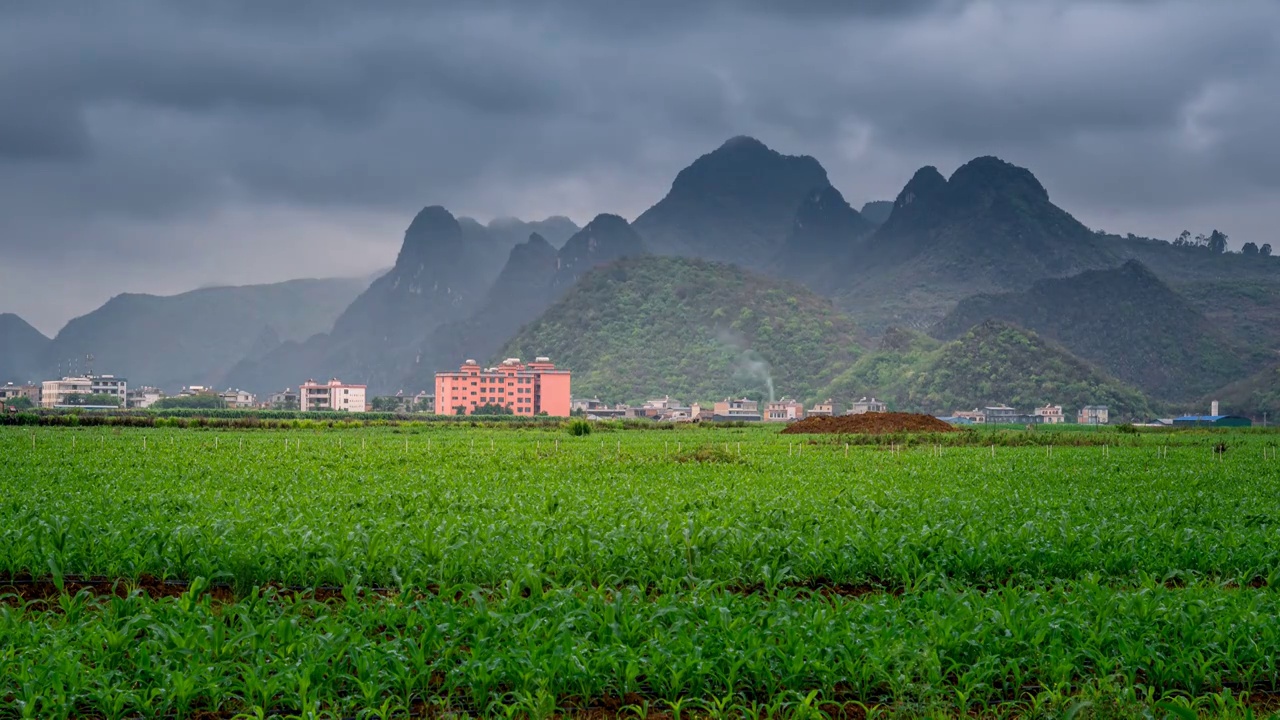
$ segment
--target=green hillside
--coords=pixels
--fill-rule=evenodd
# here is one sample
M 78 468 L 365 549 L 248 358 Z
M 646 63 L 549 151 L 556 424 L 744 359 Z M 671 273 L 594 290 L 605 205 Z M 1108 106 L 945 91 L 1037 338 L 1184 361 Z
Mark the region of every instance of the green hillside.
M 1248 416 L 1258 420 L 1266 419 L 1269 425 L 1280 424 L 1280 366 L 1273 366 L 1218 390 L 1205 397 L 1197 404 L 1200 409 L 1208 406 L 1211 401 L 1216 400 L 1220 401 L 1221 413 Z M 1194 412 L 1197 408 L 1190 408 Z
M 979 295 L 964 300 L 930 332 L 937 338 L 953 339 L 986 320 L 999 319 L 1033 331 L 1061 345 L 1118 378 L 1161 400 L 1190 400 L 1245 375 L 1257 366 L 1254 355 L 1240 349 L 1200 312 L 1138 261 L 1131 260 L 1114 269 L 1089 271 L 1068 278 L 1039 280 L 1027 292 Z
M 1036 334 L 1002 322 L 988 321 L 968 331 L 957 340 L 943 344 L 921 335 L 899 330 L 887 332 L 880 348 L 864 356 L 832 382 L 825 394 L 835 398 L 853 398 L 871 394 L 889 402 L 894 408 L 939 413 L 1003 403 L 1026 410 L 1048 403 L 1060 404 L 1069 415 L 1087 404 L 1107 404 L 1115 416 L 1146 418 L 1152 411 L 1143 393 L 1108 376 L 1062 348 L 1045 341 Z
M 764 278 L 733 266 L 700 260 L 665 257 L 636 257 L 587 272 L 572 289 L 507 344 L 498 355 L 508 357 L 550 356 L 554 362 L 573 371 L 574 395 L 637 403 L 651 396 L 668 394 L 686 402 L 710 401 L 730 395 L 768 398 L 771 382 L 775 395 L 811 399 L 862 353 L 853 324 L 828 301 L 796 285 Z

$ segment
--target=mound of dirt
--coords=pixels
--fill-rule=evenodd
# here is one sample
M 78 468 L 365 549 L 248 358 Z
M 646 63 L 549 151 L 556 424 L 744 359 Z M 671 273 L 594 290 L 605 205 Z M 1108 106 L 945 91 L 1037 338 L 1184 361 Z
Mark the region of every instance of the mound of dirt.
M 824 416 L 814 416 L 791 424 L 781 432 L 785 434 L 879 434 L 903 432 L 914 433 L 945 432 L 956 432 L 957 428 L 930 415 L 903 413 L 867 413 L 865 414 L 830 417 Z

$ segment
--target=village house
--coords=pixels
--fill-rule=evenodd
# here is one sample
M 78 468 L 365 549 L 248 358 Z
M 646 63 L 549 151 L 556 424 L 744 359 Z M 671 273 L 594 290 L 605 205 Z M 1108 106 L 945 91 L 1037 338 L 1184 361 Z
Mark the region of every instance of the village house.
M 257 402 L 257 398 L 254 394 L 238 389 L 229 389 L 218 394 L 227 408 L 238 409 L 245 409 L 254 407 Z
M 968 421 L 974 423 L 985 423 L 986 417 L 984 413 L 976 408 L 971 411 L 956 411 L 950 416 L 960 420 Z
M 873 397 L 869 399 L 867 397 L 863 397 L 852 404 L 848 414 L 855 415 L 870 413 L 878 413 L 887 412 L 888 408 L 886 403 L 878 401 Z
M 472 414 L 479 408 L 490 405 L 508 408 L 513 414 L 521 416 L 547 415 L 565 417 L 571 415 L 571 374 L 569 370 L 559 369 L 546 357 L 539 357 L 526 365 L 517 358 L 509 358 L 496 367 L 483 369 L 473 360 L 467 360 L 457 372 L 436 372 L 436 412 L 443 415 Z
M 335 378 L 324 384 L 311 380 L 300 385 L 299 392 L 300 410 L 304 412 L 329 410 L 349 412 L 366 412 L 366 385 L 347 385 Z
M 988 424 L 1013 424 L 1018 423 L 1021 415 L 1018 410 L 1010 406 L 1002 404 L 994 406 L 990 406 L 983 408 L 984 422 Z
M 786 398 L 776 401 L 771 401 L 766 404 L 763 420 L 767 422 L 788 422 L 803 419 L 805 415 L 804 407 L 800 402 Z
M 6 403 L 17 398 L 25 398 L 30 401 L 33 406 L 39 406 L 41 403 L 42 391 L 42 385 L 38 384 L 16 385 L 12 383 L 7 383 L 3 386 L 0 386 L 0 404 Z
M 762 418 L 759 411 L 759 404 L 755 401 L 744 398 L 736 399 L 727 398 L 714 404 L 711 419 L 718 421 L 760 421 Z M 705 409 L 701 412 L 705 414 Z
M 286 388 L 285 390 L 271 394 L 268 401 L 268 405 L 271 409 L 280 410 L 297 410 L 300 406 L 300 399 L 298 393 L 290 388 Z
M 1047 406 L 1035 408 L 1034 413 L 1040 420 L 1043 424 L 1060 424 L 1064 422 L 1064 418 L 1062 406 L 1058 405 L 1045 405 Z
M 837 405 L 829 398 L 824 401 L 817 403 L 807 412 L 808 416 L 834 416 L 839 414 Z
M 166 396 L 159 388 L 147 386 L 131 388 L 128 392 L 127 399 L 127 408 L 143 409 L 148 408 Z
M 1109 419 L 1108 407 L 1104 405 L 1087 405 L 1079 410 L 1077 417 L 1077 424 L 1098 425 L 1104 425 L 1108 423 Z

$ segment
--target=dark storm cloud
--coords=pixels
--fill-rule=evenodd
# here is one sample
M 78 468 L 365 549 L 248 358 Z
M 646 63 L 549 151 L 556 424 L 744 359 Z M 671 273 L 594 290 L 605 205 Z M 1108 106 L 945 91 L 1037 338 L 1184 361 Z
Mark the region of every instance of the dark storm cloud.
M 16 294 L 14 282 L 0 286 L 0 308 L 34 316 L 47 331 L 95 298 L 123 290 L 178 289 L 224 279 L 223 264 L 245 268 L 238 281 L 373 269 L 394 257 L 399 229 L 419 206 L 438 202 L 476 216 L 571 214 L 581 221 L 602 210 L 635 215 L 661 196 L 677 170 L 730 135 L 753 134 L 782 151 L 816 155 L 851 201 L 891 197 L 917 166 L 932 163 L 948 170 L 975 155 L 993 153 L 1033 168 L 1057 200 L 1090 223 L 1124 223 L 1115 229 L 1161 234 L 1230 210 L 1237 237 L 1269 227 L 1280 171 L 1280 146 L 1271 139 L 1280 110 L 1280 4 L 1267 0 L 1209 3 L 1186 0 L 946 0 L 780 3 L 767 0 L 627 3 L 590 0 L 422 2 L 192 3 L 128 0 L 118 3 L 0 5 L 0 252 L 12 268 L 34 268 L 61 256 L 90 268 L 74 302 Z M 354 245 L 366 248 L 360 268 L 340 261 Z

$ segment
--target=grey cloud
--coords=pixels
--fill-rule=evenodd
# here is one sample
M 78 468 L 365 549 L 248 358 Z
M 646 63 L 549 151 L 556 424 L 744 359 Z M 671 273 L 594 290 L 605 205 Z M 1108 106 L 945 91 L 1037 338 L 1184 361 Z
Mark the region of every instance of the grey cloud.
M 58 253 L 88 253 L 129 266 L 129 288 L 101 278 L 97 292 L 154 287 L 210 282 L 220 261 L 248 265 L 307 249 L 301 237 L 281 238 L 278 224 L 226 223 L 225 216 L 378 217 L 361 227 L 400 227 L 424 204 L 439 203 L 475 216 L 571 214 L 581 222 L 604 210 L 634 216 L 661 196 L 677 170 L 730 135 L 753 134 L 783 152 L 814 154 L 852 202 L 891 197 L 920 164 L 951 168 L 976 155 L 993 153 L 1032 168 L 1058 201 L 1090 223 L 1121 217 L 1131 231 L 1161 234 L 1230 202 L 1237 238 L 1267 229 L 1280 175 L 1280 146 L 1271 137 L 1280 109 L 1280 6 L 1265 0 L 1213 4 L 1186 0 L 934 0 L 795 3 L 661 0 L 648 3 L 604 3 L 591 0 L 354 3 L 325 0 L 309 3 L 123 1 L 118 3 L 0 5 L 0 254 L 32 268 Z M 383 238 L 326 236 L 311 245 L 340 274 L 344 244 L 394 248 L 399 233 Z M 24 311 L 36 303 L 0 289 L 0 310 Z M 217 244 L 219 230 L 253 236 Z

